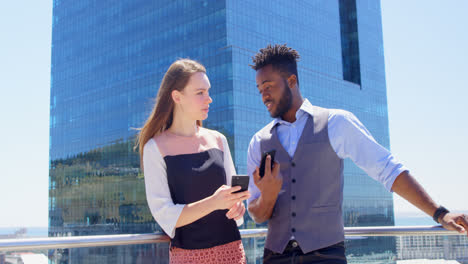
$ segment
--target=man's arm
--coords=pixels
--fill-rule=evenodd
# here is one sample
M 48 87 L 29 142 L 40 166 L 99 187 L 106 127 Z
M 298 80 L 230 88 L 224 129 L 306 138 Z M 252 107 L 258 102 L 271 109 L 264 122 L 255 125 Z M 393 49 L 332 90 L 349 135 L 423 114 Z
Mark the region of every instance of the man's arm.
M 370 176 L 384 185 L 387 190 L 395 192 L 408 201 L 432 217 L 439 206 L 435 203 L 422 187 L 410 174 L 407 168 L 397 161 L 393 155 L 386 149 L 376 142 L 370 133 L 365 127 L 352 113 L 341 110 L 330 111 L 328 123 L 328 130 L 331 145 L 339 157 L 343 159 L 350 158 L 355 164 L 366 172 Z M 462 233 L 468 230 L 468 216 L 461 214 L 449 213 L 438 219 L 445 229 L 456 230 Z
M 432 217 L 439 206 L 435 203 L 429 195 L 419 183 L 412 177 L 408 171 L 404 171 L 396 178 L 392 186 L 392 190 L 424 212 Z M 438 219 L 439 223 L 441 223 L 443 227 L 449 230 L 455 230 L 460 233 L 464 233 L 468 228 L 468 216 L 463 214 L 447 213 Z
M 256 223 L 262 223 L 266 221 L 271 218 L 272 213 L 274 206 L 276 202 L 276 199 L 272 198 L 265 198 L 261 196 L 256 199 L 252 201 L 251 202 L 248 207 L 248 210 L 251 216 Z
M 248 206 L 248 210 L 250 214 L 254 221 L 258 223 L 262 223 L 270 219 L 280 190 L 282 186 L 282 178 L 279 174 L 280 164 L 275 162 L 273 169 L 271 171 L 271 157 L 268 155 L 265 164 L 265 174 L 262 179 L 259 175 L 259 171 L 258 166 L 253 173 L 254 182 L 260 191 L 260 196 L 256 199 L 250 202 Z

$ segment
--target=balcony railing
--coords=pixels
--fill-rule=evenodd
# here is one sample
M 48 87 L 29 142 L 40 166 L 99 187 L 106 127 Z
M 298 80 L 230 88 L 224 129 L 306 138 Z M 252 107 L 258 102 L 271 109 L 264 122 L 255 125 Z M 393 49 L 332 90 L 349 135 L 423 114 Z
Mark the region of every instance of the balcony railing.
M 6 239 L 0 240 L 0 251 L 12 251 L 69 248 L 115 246 L 124 245 L 147 244 L 168 242 L 169 238 L 165 234 L 153 233 L 151 234 L 136 234 L 114 235 L 85 236 L 63 237 L 32 238 L 20 239 Z M 370 227 L 345 227 L 345 236 L 348 238 L 354 237 L 397 236 L 420 236 L 431 235 L 435 236 L 446 235 L 461 235 L 454 231 L 449 231 L 443 228 L 440 226 L 392 226 Z M 267 233 L 267 229 L 244 229 L 240 231 L 242 238 L 252 238 L 265 237 Z

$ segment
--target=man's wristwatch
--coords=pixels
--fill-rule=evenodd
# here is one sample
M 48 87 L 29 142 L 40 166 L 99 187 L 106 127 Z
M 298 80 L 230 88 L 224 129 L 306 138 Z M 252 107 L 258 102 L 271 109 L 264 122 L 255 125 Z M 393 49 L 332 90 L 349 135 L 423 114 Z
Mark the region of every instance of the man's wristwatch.
M 440 223 L 439 220 L 439 218 L 443 218 L 448 212 L 449 214 L 449 210 L 448 210 L 444 207 L 443 206 L 439 206 L 435 212 L 433 216 L 434 221 L 438 223 Z

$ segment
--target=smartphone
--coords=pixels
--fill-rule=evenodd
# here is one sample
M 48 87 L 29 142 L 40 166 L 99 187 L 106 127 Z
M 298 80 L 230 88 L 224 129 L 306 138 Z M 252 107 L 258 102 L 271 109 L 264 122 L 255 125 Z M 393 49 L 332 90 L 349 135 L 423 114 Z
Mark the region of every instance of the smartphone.
M 232 178 L 232 183 L 231 185 L 232 187 L 237 186 L 241 186 L 241 190 L 234 192 L 235 193 L 246 191 L 248 189 L 249 181 L 249 176 L 247 175 L 233 175 Z
M 275 156 L 276 150 L 271 150 L 266 152 L 265 151 L 262 155 L 261 164 L 260 163 L 259 173 L 260 177 L 263 177 L 265 172 L 265 168 L 266 158 L 269 154 L 271 157 L 271 169 L 273 169 L 274 162 L 275 160 Z

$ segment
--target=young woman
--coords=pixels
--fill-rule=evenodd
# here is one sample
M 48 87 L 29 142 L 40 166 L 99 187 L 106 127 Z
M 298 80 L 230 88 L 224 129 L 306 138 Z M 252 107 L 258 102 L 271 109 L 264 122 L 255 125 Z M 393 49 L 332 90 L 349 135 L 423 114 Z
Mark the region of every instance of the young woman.
M 171 238 L 170 253 L 170 263 L 246 263 L 244 251 L 236 221 L 242 221 L 245 208 L 242 201 L 250 196 L 249 191 L 233 193 L 242 189 L 238 186 L 230 188 L 232 175 L 236 174 L 226 138 L 220 133 L 202 127 L 202 121 L 208 117 L 209 105 L 212 101 L 209 95 L 210 84 L 204 66 L 195 61 L 187 59 L 179 59 L 170 66 L 163 79 L 158 92 L 155 106 L 139 135 L 138 140 L 142 164 L 144 171 L 147 201 L 153 216 L 164 231 Z

